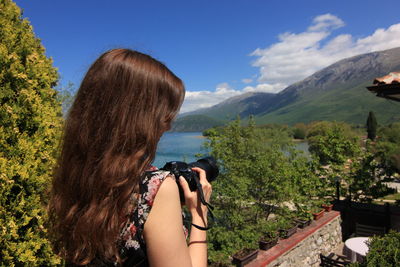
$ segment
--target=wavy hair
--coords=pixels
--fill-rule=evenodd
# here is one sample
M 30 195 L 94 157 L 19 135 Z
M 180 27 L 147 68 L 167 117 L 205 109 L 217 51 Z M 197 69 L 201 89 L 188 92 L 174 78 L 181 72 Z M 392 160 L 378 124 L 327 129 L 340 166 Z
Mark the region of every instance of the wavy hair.
M 55 251 L 66 260 L 75 264 L 84 265 L 98 257 L 111 261 L 121 261 L 116 243 L 127 212 L 127 204 L 132 193 L 137 192 L 140 179 L 145 170 L 154 159 L 158 142 L 163 133 L 170 129 L 171 122 L 176 115 L 184 99 L 185 90 L 182 81 L 160 62 L 145 54 L 127 49 L 115 49 L 106 52 L 97 59 L 89 69 L 82 82 L 66 119 L 59 157 L 53 179 L 49 205 L 50 229 Z

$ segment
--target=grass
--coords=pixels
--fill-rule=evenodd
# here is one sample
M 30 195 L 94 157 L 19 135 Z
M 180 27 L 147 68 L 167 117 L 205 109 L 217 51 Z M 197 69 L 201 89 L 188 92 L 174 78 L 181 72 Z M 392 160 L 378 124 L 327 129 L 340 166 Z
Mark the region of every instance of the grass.
M 394 193 L 396 194 L 391 194 L 384 197 L 383 198 L 383 199 L 388 200 L 400 200 L 400 193 Z

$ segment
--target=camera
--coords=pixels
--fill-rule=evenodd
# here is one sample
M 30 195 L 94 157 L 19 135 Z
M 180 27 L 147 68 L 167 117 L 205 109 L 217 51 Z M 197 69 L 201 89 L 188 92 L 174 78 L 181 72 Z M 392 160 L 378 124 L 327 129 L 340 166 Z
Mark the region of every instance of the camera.
M 191 168 L 196 167 L 200 168 L 204 170 L 206 174 L 206 179 L 210 182 L 214 181 L 219 174 L 219 170 L 217 166 L 216 161 L 213 157 L 207 157 L 199 159 L 197 162 L 188 163 L 176 161 L 167 162 L 161 170 L 166 170 L 171 172 L 176 178 L 178 184 L 181 202 L 184 202 L 184 198 L 182 189 L 179 185 L 178 179 L 181 175 L 187 182 L 191 191 L 195 191 L 199 188 L 200 184 L 199 180 L 199 176 L 197 172 L 192 170 Z

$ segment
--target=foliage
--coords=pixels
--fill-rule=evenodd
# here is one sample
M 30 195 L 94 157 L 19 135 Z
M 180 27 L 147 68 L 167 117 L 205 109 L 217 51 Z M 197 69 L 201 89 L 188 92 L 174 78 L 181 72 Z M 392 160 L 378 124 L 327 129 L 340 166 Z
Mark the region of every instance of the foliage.
M 387 170 L 388 175 L 395 173 L 395 172 L 400 173 L 400 123 L 394 123 L 387 126 L 380 128 L 378 132 L 380 137 L 378 139 L 376 145 L 376 151 L 380 153 L 380 160 Z
M 315 156 L 316 156 L 320 163 L 324 165 L 329 164 L 343 164 L 347 159 L 355 156 L 359 151 L 358 137 L 353 132 L 349 125 L 344 123 L 321 121 L 323 122 L 318 122 L 311 125 L 307 137 L 310 146 L 309 151 Z
M 220 131 L 214 130 L 208 131 L 209 146 L 212 154 L 217 160 L 221 171 L 220 175 L 213 184 L 213 197 L 212 201 L 216 207 L 216 216 L 218 220 L 215 225 L 210 231 L 210 242 L 209 257 L 212 262 L 227 262 L 229 255 L 245 247 L 257 247 L 257 241 L 270 223 L 269 216 L 272 212 L 278 214 L 287 209 L 285 205 L 295 200 L 299 203 L 305 203 L 318 194 L 317 177 L 309 167 L 313 165 L 299 152 L 294 151 L 291 142 L 290 132 L 283 127 L 256 127 L 251 118 L 247 127 L 242 127 L 239 118 Z
M 386 186 L 382 183 L 382 179 L 385 177 L 385 173 L 384 169 L 376 159 L 376 155 L 368 152 L 366 152 L 363 156 L 353 162 L 351 166 L 347 181 L 351 185 L 349 189 L 351 196 L 354 200 L 363 201 L 369 201 L 375 198 L 382 196 L 382 193 L 378 192 L 385 192 L 389 193 L 389 191 L 385 190 Z
M 183 132 L 195 132 L 202 131 L 209 128 L 214 127 L 221 126 L 225 123 L 224 122 L 220 120 L 204 115 L 188 115 L 186 116 L 177 118 L 173 123 L 172 127 L 172 131 Z
M 369 139 L 373 141 L 375 140 L 377 129 L 377 121 L 375 116 L 373 112 L 371 111 L 370 111 L 368 116 L 366 125 L 367 127 L 368 139 Z
M 60 87 L 55 89 L 58 91 L 58 101 L 62 103 L 62 112 L 64 117 L 65 117 L 69 110 L 69 109 L 73 103 L 73 102 L 75 98 L 75 87 L 73 83 L 71 82 L 70 82 L 64 87 Z
M 49 266 L 58 264 L 61 260 L 52 253 L 51 246 L 46 238 L 46 230 L 44 226 L 46 219 L 45 205 L 46 201 L 46 191 L 49 185 L 52 167 L 55 162 L 55 149 L 59 139 L 62 120 L 60 103 L 57 99 L 57 93 L 53 88 L 57 82 L 58 76 L 57 71 L 52 65 L 52 59 L 45 57 L 45 51 L 39 40 L 34 35 L 28 20 L 22 18 L 20 9 L 10 0 L 2 0 L 0 4 L 0 115 L 0 250 L 1 266 Z
M 309 212 L 312 206 L 320 204 L 318 199 L 327 196 L 331 185 L 321 178 L 322 171 L 317 161 L 313 159 L 309 159 L 303 156 L 301 151 L 291 150 L 290 153 L 291 157 L 289 158 L 290 162 L 290 166 L 292 170 L 290 179 L 292 182 L 292 187 L 296 194 L 293 194 L 293 202 L 296 207 L 297 211 L 302 212 Z
M 261 227 L 262 239 L 265 241 L 271 240 L 277 237 L 278 237 L 278 231 L 280 227 L 279 221 L 277 220 L 268 220 L 263 223 Z
M 381 237 L 377 236 L 372 237 L 370 241 L 368 242 L 369 252 L 367 253 L 365 261 L 362 263 L 354 264 L 351 266 L 368 267 L 376 267 L 374 266 L 385 267 L 400 266 L 400 255 L 399 251 L 400 245 L 400 233 L 392 230 L 387 234 Z
M 298 139 L 305 139 L 307 135 L 307 126 L 303 123 L 298 123 L 293 126 L 293 138 Z

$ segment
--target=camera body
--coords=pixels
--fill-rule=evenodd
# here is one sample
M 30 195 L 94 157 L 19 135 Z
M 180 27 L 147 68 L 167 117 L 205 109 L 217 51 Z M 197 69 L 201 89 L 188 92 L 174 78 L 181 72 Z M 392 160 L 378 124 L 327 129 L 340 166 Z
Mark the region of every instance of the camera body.
M 205 157 L 195 162 L 187 163 L 179 161 L 175 161 L 167 162 L 162 169 L 169 171 L 174 175 L 178 184 L 181 202 L 185 202 L 184 201 L 183 191 L 178 181 L 179 177 L 182 176 L 187 182 L 191 191 L 196 191 L 198 187 L 199 181 L 199 176 L 197 172 L 192 170 L 191 168 L 196 167 L 203 169 L 206 173 L 206 179 L 210 182 L 214 181 L 219 174 L 219 170 L 216 164 L 216 160 L 212 157 Z

